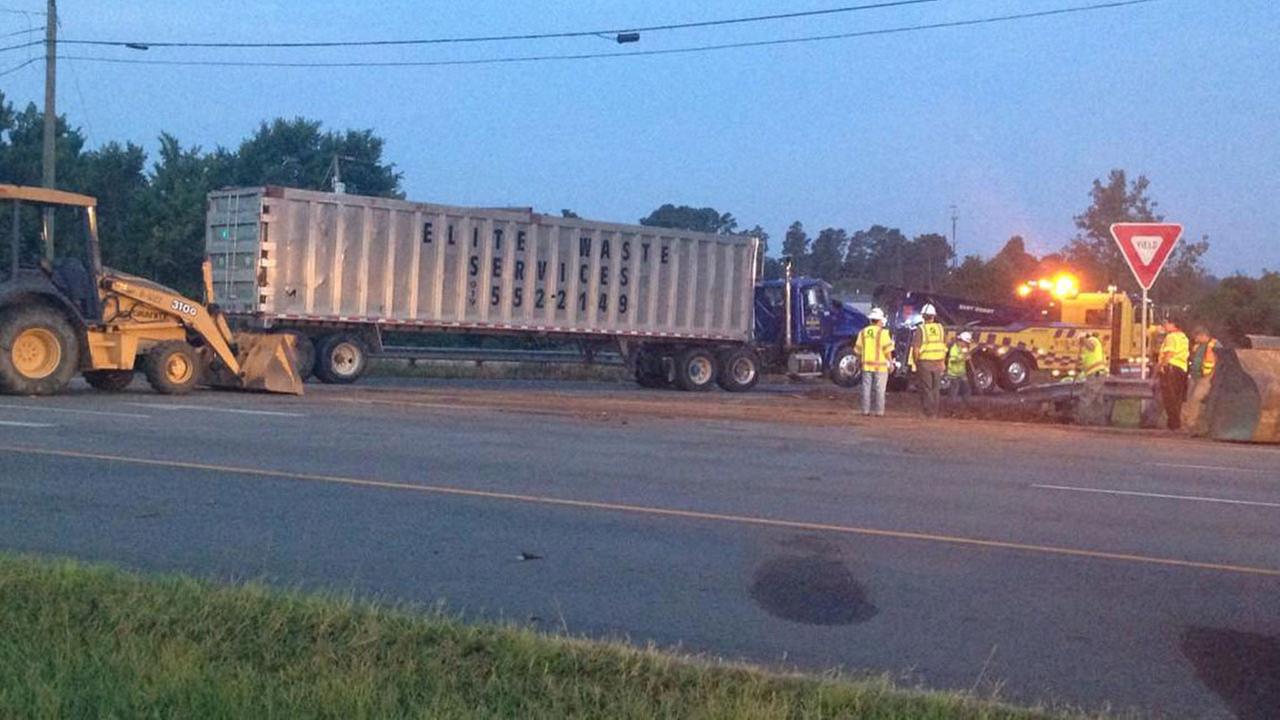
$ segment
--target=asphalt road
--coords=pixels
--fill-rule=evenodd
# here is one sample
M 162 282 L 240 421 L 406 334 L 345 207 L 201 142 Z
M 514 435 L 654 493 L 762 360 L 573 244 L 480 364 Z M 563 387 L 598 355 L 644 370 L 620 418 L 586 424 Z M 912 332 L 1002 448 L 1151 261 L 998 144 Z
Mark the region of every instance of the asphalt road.
M 872 423 L 845 410 L 846 396 L 815 399 L 788 387 L 742 396 L 665 393 L 589 383 L 384 382 L 352 388 L 310 386 L 303 399 L 206 391 L 175 400 L 142 390 L 111 396 L 83 389 L 59 398 L 0 398 L 0 549 L 66 555 L 147 570 L 182 571 L 223 579 L 254 579 L 448 607 L 470 617 L 507 619 L 556 631 L 632 640 L 776 666 L 886 673 L 909 685 L 992 693 L 1019 701 L 1130 709 L 1157 716 L 1273 718 L 1280 703 L 1280 450 L 1192 441 L 1150 432 L 1114 432 L 975 421 L 925 422 L 900 414 Z

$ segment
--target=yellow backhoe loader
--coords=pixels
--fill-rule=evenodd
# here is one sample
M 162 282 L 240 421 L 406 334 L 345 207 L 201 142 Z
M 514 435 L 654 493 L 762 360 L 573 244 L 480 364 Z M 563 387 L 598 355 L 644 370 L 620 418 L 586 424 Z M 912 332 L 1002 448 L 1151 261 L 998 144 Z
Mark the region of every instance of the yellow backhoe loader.
M 287 334 L 233 333 L 214 302 L 209 262 L 203 265 L 205 303 L 195 302 L 155 282 L 101 266 L 95 198 L 57 190 L 0 184 L 0 212 L 12 231 L 6 274 L 0 278 L 0 393 L 40 395 L 60 393 L 79 371 L 94 389 L 120 392 L 141 369 L 154 390 L 167 394 L 185 394 L 199 384 L 294 394 L 302 394 L 293 337 Z M 21 227 L 24 206 L 77 209 L 83 224 L 83 245 L 64 257 L 56 257 L 47 227 L 43 228 L 44 249 L 38 262 L 24 264 L 24 238 Z

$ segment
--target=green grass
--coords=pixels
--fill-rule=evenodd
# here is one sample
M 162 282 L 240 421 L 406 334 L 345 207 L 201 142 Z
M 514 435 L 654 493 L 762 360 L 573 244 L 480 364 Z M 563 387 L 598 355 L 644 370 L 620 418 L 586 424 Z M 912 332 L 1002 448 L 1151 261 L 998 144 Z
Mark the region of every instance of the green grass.
M 962 696 L 901 691 L 882 681 L 850 681 L 780 674 L 626 646 L 549 636 L 515 627 L 463 623 L 440 613 L 278 591 L 259 586 L 222 586 L 183 577 L 145 577 L 99 566 L 0 554 L 0 717 L 45 718 L 442 718 L 465 717 L 550 718 L 1027 718 L 1045 716 Z

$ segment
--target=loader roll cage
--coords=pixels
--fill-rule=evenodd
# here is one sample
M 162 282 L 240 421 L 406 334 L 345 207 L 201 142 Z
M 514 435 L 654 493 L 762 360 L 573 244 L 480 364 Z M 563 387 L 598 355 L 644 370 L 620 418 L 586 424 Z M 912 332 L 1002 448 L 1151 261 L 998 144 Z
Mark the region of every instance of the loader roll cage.
M 57 287 L 65 293 L 80 314 L 87 320 L 96 320 L 101 318 L 101 305 L 94 280 L 102 275 L 100 248 L 97 229 L 96 199 L 90 196 L 52 189 L 7 185 L 0 185 L 0 203 L 12 204 L 10 236 L 7 251 L 8 271 L 0 280 L 18 281 L 24 267 L 22 261 L 23 240 L 22 225 L 22 208 L 24 203 L 43 209 L 66 207 L 80 210 L 83 244 L 80 248 L 89 264 L 89 268 L 76 256 L 57 258 L 49 220 L 52 213 L 41 213 L 41 260 L 34 266 L 26 266 L 26 270 L 42 270 Z
M 96 276 L 101 272 L 100 250 L 97 230 L 96 199 L 90 196 L 52 189 L 7 185 L 0 185 L 0 201 L 8 201 L 12 206 L 12 223 L 9 247 L 9 279 L 16 279 L 21 266 L 21 210 L 24 202 L 43 208 L 69 207 L 82 209 L 85 254 L 90 262 L 89 271 Z M 43 260 L 51 265 L 54 261 L 54 248 L 47 214 L 43 214 L 41 235 L 44 252 Z

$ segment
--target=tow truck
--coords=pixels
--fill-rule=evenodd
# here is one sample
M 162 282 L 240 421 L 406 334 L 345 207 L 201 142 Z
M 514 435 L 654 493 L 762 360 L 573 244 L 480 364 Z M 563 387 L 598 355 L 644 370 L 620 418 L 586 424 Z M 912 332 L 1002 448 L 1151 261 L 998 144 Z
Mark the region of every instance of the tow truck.
M 888 309 L 899 347 L 899 357 L 905 357 L 912 329 L 919 321 L 918 308 L 931 302 L 939 311 L 939 319 L 948 329 L 948 343 L 959 331 L 969 331 L 973 336 L 971 379 L 975 393 L 990 393 L 997 388 L 1013 393 L 1030 384 L 1038 372 L 1047 372 L 1052 378 L 1069 378 L 1081 373 L 1079 341 L 1088 332 L 1098 336 L 1107 350 L 1112 375 L 1138 374 L 1141 366 L 1141 325 L 1131 298 L 1113 287 L 1097 292 L 1080 292 L 1076 276 L 1063 272 L 1053 277 L 1029 281 L 1016 287 L 1017 304 L 990 304 L 943 294 L 882 286 L 875 294 L 878 306 Z M 906 367 L 895 371 L 905 379 Z

